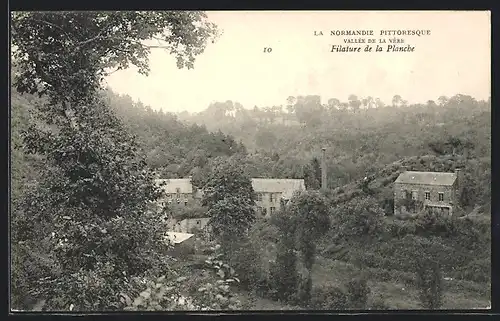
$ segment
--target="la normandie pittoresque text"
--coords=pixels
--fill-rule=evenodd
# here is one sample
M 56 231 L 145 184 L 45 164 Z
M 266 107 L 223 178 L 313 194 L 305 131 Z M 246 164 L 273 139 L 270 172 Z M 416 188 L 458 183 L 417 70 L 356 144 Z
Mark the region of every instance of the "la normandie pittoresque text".
M 431 30 L 425 30 L 415 29 L 403 30 L 397 29 L 395 30 L 381 30 L 377 31 L 371 30 L 332 30 L 328 32 L 318 31 L 314 31 L 314 36 L 320 36 L 329 35 L 342 40 L 342 44 L 334 44 L 330 45 L 330 52 L 344 53 L 353 52 L 415 52 L 415 46 L 406 42 L 408 37 L 414 37 L 431 36 Z

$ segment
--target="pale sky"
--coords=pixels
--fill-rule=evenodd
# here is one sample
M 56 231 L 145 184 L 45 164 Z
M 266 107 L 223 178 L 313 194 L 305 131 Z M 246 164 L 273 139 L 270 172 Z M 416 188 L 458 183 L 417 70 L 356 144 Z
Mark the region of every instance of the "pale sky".
M 224 32 L 215 44 L 209 43 L 204 53 L 198 56 L 193 70 L 177 69 L 175 58 L 161 49 L 153 49 L 150 58 L 150 76 L 139 75 L 135 68 L 116 72 L 107 78 L 107 84 L 117 93 L 130 95 L 134 100 L 139 100 L 153 108 L 171 112 L 183 111 L 196 112 L 203 110 L 212 102 L 231 100 L 240 103 L 246 108 L 280 105 L 285 105 L 287 96 L 310 95 L 320 95 L 325 103 L 330 98 L 337 98 L 344 102 L 351 93 L 361 97 L 372 96 L 390 104 L 393 95 L 398 94 L 411 103 L 423 102 L 444 95 L 449 97 L 458 93 L 470 95 L 478 99 L 487 99 L 490 94 L 491 45 L 490 13 L 485 11 L 408 12 L 340 11 L 253 11 L 209 11 L 208 19 L 216 24 Z M 415 47 L 415 52 L 364 52 L 358 53 L 330 52 L 332 45 L 345 45 L 343 38 L 360 38 L 355 37 L 330 36 L 331 30 L 373 30 L 376 38 L 393 38 L 380 36 L 379 31 L 385 29 L 407 29 L 430 30 L 431 34 L 427 36 L 404 36 L 405 43 Z M 314 36 L 314 31 L 322 30 L 324 36 Z M 264 53 L 264 47 L 272 47 L 272 53 Z M 349 44 L 364 48 L 365 44 Z

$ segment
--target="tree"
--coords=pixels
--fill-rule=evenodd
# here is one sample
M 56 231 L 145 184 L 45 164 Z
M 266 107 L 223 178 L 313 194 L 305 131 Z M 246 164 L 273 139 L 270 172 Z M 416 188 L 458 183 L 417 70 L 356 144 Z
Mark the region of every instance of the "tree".
M 380 98 L 376 98 L 375 100 L 375 104 L 377 108 L 381 108 L 385 107 L 385 105 Z
M 441 270 L 439 264 L 435 261 L 429 258 L 424 258 L 416 261 L 417 284 L 419 291 L 419 296 L 422 306 L 427 309 L 439 309 L 442 305 L 442 300 L 443 290 Z
M 294 106 L 296 102 L 296 98 L 292 96 L 289 96 L 287 99 L 287 109 L 289 114 L 292 114 L 294 111 Z
M 371 235 L 377 235 L 382 231 L 384 211 L 380 206 L 376 200 L 370 197 L 364 197 L 366 198 L 352 200 L 341 205 L 335 209 L 336 214 L 332 226 L 335 228 L 338 235 L 348 237 L 365 237 Z
M 211 225 L 214 235 L 221 240 L 224 249 L 229 250 L 234 242 L 246 235 L 247 231 L 255 220 L 256 216 L 254 208 L 256 196 L 250 179 L 245 173 L 241 166 L 242 160 L 238 158 L 231 158 L 224 160 L 220 160 L 209 176 L 206 183 L 203 187 L 204 193 L 202 201 L 202 205 L 208 207 L 209 224 Z
M 432 107 L 433 107 L 437 106 L 434 100 L 428 100 L 427 102 L 427 106 Z
M 348 96 L 349 105 L 355 113 L 356 112 L 358 111 L 360 106 L 361 106 L 361 102 L 357 96 L 353 94 L 352 94 Z
M 401 106 L 401 105 L 403 101 L 402 97 L 399 95 L 394 95 L 392 99 L 392 105 L 393 107 L 397 107 Z
M 50 298 L 49 307 L 65 310 L 72 303 L 82 310 L 119 308 L 120 303 L 116 301 L 116 294 L 127 286 L 127 277 L 139 275 L 162 264 L 162 252 L 165 247 L 162 240 L 163 228 L 158 222 L 159 214 L 149 205 L 159 197 L 159 190 L 153 182 L 154 174 L 147 169 L 134 137 L 130 135 L 100 95 L 101 81 L 111 68 L 123 69 L 132 64 L 138 67 L 140 73 L 148 74 L 148 52 L 157 46 L 147 44 L 148 39 L 161 38 L 162 46 L 176 56 L 178 67 L 192 68 L 195 56 L 203 52 L 206 42 L 215 32 L 214 25 L 206 21 L 204 13 L 194 12 L 18 12 L 11 14 L 13 61 L 16 67 L 13 84 L 17 91 L 47 97 L 37 110 L 38 121 L 23 132 L 23 141 L 26 152 L 46 156 L 46 166 L 41 174 L 42 179 L 24 194 L 24 200 L 13 218 L 17 240 L 30 244 L 46 241 L 52 244 L 51 253 L 63 269 L 62 275 L 47 275 L 60 280 L 52 286 L 50 282 L 32 284 L 31 287 L 41 289 L 43 295 Z M 45 226 L 40 236 L 33 232 Z
M 340 108 L 340 104 L 341 104 L 340 100 L 336 98 L 330 98 L 328 101 L 328 108 L 332 111 Z
M 438 99 L 439 106 L 445 106 L 448 102 L 449 98 L 448 100 L 448 97 L 444 96 L 440 96 Z
M 295 218 L 286 210 L 281 210 L 273 216 L 272 215 L 271 222 L 280 230 L 275 264 L 272 265 L 271 270 L 271 276 L 272 284 L 276 298 L 286 301 L 295 301 L 300 278 L 297 268 L 297 262 L 298 260 L 296 250 L 296 227 Z
M 315 261 L 316 249 L 316 241 L 329 230 L 330 224 L 328 207 L 325 199 L 318 191 L 307 191 L 293 197 L 287 210 L 292 218 L 290 223 L 295 226 L 294 231 L 296 243 L 296 247 L 298 251 L 300 260 L 304 269 L 304 274 L 302 275 L 298 294 L 300 302 L 307 304 L 311 297 L 311 287 L 312 289 L 311 277 L 312 267 Z
M 307 189 L 318 190 L 321 188 L 321 168 L 319 160 L 315 157 L 314 157 L 309 164 L 305 166 L 304 173 L 304 177 L 305 185 Z
M 276 260 L 275 264 L 271 267 L 271 279 L 273 283 L 275 298 L 285 301 L 294 301 L 296 298 L 297 290 L 300 278 L 297 269 L 297 256 L 295 252 L 295 246 L 293 240 L 293 235 L 287 234 L 282 236 L 282 237 L 278 244 Z

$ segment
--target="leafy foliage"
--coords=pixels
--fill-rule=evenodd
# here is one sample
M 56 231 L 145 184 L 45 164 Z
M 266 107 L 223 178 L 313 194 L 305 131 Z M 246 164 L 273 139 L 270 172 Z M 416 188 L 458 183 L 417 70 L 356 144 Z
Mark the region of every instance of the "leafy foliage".
M 437 262 L 427 258 L 417 261 L 417 284 L 419 288 L 419 296 L 423 307 L 427 309 L 439 309 L 442 304 L 442 294 L 443 290 L 441 270 Z
M 121 302 L 126 305 L 125 310 L 133 311 L 144 310 L 154 311 L 177 310 L 236 310 L 240 308 L 241 304 L 231 291 L 231 286 L 239 281 L 232 267 L 222 261 L 221 258 L 222 254 L 218 250 L 221 246 L 215 246 L 211 248 L 211 254 L 205 262 L 204 270 L 216 276 L 216 279 L 202 284 L 198 282 L 195 286 L 195 291 L 192 291 L 187 283 L 187 277 L 178 275 L 175 271 L 164 276 L 159 277 L 155 280 L 146 282 L 146 289 L 144 290 L 132 300 L 128 294 L 121 293 Z
M 193 58 L 202 52 L 207 39 L 213 32 L 213 26 L 204 20 L 204 14 L 199 12 L 17 12 L 12 14 L 12 35 L 14 74 L 13 85 L 18 92 L 43 96 L 32 113 L 34 117 L 22 134 L 24 153 L 44 156 L 45 167 L 41 171 L 39 180 L 23 193 L 22 201 L 17 204 L 13 214 L 14 243 L 24 242 L 28 249 L 43 241 L 51 244 L 37 254 L 54 259 L 63 272 L 60 276 L 53 269 L 35 274 L 40 282 L 30 279 L 31 287 L 41 290 L 37 294 L 50 299 L 47 306 L 51 309 L 62 310 L 76 307 L 80 310 L 119 309 L 118 290 L 129 288 L 128 278 L 159 270 L 167 261 L 165 254 L 166 246 L 161 237 L 164 230 L 158 213 L 150 206 L 159 197 L 159 190 L 153 183 L 154 173 L 148 169 L 135 141 L 99 94 L 102 79 L 112 67 L 125 68 L 130 64 L 136 65 L 141 73 L 147 73 L 149 46 L 141 41 L 162 35 L 166 47 L 176 55 L 179 67 L 192 67 Z M 19 256 L 14 259 L 15 277 L 23 275 L 21 263 L 34 255 L 19 248 L 14 254 Z
M 246 234 L 251 225 L 255 220 L 255 212 L 254 207 L 256 198 L 250 178 L 244 174 L 238 164 L 238 159 L 230 159 L 222 162 L 214 168 L 203 188 L 204 192 L 202 202 L 202 204 L 208 208 L 209 223 L 212 227 L 214 234 L 224 240 L 233 240 Z M 223 246 L 229 246 L 229 243 L 224 242 Z
M 330 224 L 326 201 L 318 191 L 308 191 L 299 194 L 293 197 L 285 209 L 276 214 L 272 221 L 280 230 L 280 240 L 278 244 L 276 263 L 272 275 L 275 280 L 275 287 L 277 295 L 283 300 L 298 300 L 299 303 L 307 305 L 311 297 L 312 284 L 311 273 L 312 267 L 314 263 L 316 252 L 316 243 L 318 238 L 328 231 Z
M 271 267 L 271 281 L 272 279 L 274 297 L 280 300 L 293 302 L 296 298 L 296 293 L 300 276 L 297 270 L 297 256 L 295 252 L 295 246 L 293 242 L 293 238 L 289 235 L 283 237 L 278 245 L 276 260 L 275 264 Z
M 319 161 L 317 158 L 313 158 L 304 171 L 304 179 L 305 185 L 307 189 L 318 190 L 320 189 L 321 185 L 321 170 Z
M 347 283 L 348 299 L 351 308 L 356 309 L 364 309 L 367 307 L 368 297 L 371 291 L 367 283 L 367 280 L 363 277 L 359 277 Z
M 346 310 L 349 306 L 347 294 L 340 288 L 336 287 L 322 285 L 318 285 L 312 288 L 311 300 L 310 304 L 311 308 L 321 310 Z

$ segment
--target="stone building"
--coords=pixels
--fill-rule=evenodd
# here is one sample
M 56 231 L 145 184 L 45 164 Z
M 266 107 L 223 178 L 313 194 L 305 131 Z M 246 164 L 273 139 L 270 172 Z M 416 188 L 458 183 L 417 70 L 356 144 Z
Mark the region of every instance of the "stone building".
M 196 199 L 197 199 L 193 186 L 191 182 L 191 178 L 185 178 L 181 179 L 157 179 L 156 182 L 158 185 L 163 183 L 165 184 L 162 186 L 163 196 L 160 200 L 162 206 L 174 203 L 187 205 L 188 204 Z
M 280 179 L 258 178 L 252 178 L 252 185 L 254 190 L 257 195 L 256 203 L 258 211 L 262 217 L 269 217 L 277 211 L 289 201 L 293 195 L 293 193 L 305 190 L 304 179 Z
M 268 217 L 277 211 L 290 200 L 294 193 L 305 190 L 305 184 L 303 179 L 282 179 L 260 178 L 251 178 L 252 184 L 254 190 L 257 195 L 256 203 L 257 209 L 262 217 Z M 199 202 L 203 194 L 203 190 L 195 190 L 189 178 L 187 179 L 156 179 L 157 184 L 166 183 L 162 188 L 165 196 L 160 200 L 160 205 L 164 206 L 173 203 L 188 205 L 193 202 Z M 185 228 L 180 228 L 184 230 Z
M 399 175 L 394 184 L 394 214 L 405 212 L 415 213 L 422 209 L 430 208 L 446 215 L 452 215 L 453 209 L 458 204 L 461 180 L 461 169 L 456 169 L 454 173 L 405 171 Z

